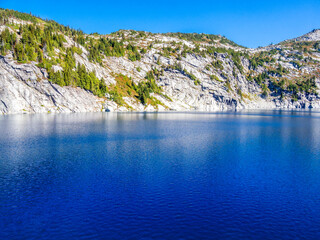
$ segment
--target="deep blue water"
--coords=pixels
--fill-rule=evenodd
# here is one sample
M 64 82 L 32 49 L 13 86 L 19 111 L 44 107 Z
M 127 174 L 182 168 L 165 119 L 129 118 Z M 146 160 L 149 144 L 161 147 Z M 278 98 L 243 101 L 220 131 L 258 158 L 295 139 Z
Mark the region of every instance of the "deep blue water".
M 141 114 L 107 113 L 44 115 L 21 115 L 0 117 L 0 239 L 177 239 L 320 239 L 320 113 L 300 112 L 250 112 L 245 113 L 189 114 L 177 113 Z

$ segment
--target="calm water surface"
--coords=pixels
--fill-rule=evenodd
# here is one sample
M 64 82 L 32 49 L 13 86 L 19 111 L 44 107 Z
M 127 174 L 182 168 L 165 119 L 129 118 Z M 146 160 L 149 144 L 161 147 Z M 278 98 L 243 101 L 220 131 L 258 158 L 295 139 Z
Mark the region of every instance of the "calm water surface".
M 178 113 L 163 114 L 117 114 L 113 113 L 0 116 L 0 239 L 191 239 L 320 239 L 320 112 L 250 112 L 245 113 L 189 114 Z

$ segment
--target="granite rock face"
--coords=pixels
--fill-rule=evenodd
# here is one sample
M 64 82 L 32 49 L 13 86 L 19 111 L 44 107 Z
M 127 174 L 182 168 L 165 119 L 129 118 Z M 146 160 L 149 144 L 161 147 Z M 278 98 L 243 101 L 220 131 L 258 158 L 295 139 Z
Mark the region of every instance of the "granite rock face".
M 320 41 L 320 29 L 316 29 L 312 31 L 311 32 L 304 35 L 295 39 L 292 40 L 297 41 Z
M 46 79 L 47 75 L 46 71 L 35 66 L 35 64 L 18 64 L 16 63 L 8 57 L 0 56 L 0 113 L 4 114 L 27 113 L 69 112 L 86 112 L 101 111 L 102 107 L 102 101 L 91 93 L 80 88 L 66 87 L 61 87 L 50 82 Z
M 144 105 L 131 97 L 124 97 L 125 106 L 121 106 L 106 97 L 100 98 L 83 89 L 69 86 L 63 87 L 49 82 L 46 70 L 38 67 L 36 62 L 25 64 L 20 64 L 13 60 L 12 55 L 0 56 L 0 114 L 33 113 L 91 112 L 106 111 L 214 111 L 250 109 L 273 109 L 320 108 L 320 99 L 317 94 L 308 94 L 298 93 L 298 97 L 294 102 L 289 95 L 282 96 L 271 94 L 264 96 L 262 87 L 255 82 L 247 79 L 248 73 L 254 71 L 258 74 L 266 70 L 266 66 L 259 66 L 253 70 L 248 59 L 244 57 L 240 58 L 242 71 L 238 70 L 237 65 L 227 53 L 216 53 L 212 56 L 203 56 L 193 53 L 188 53 L 180 59 L 172 56 L 163 56 L 159 50 L 177 43 L 193 48 L 195 43 L 159 34 L 149 36 L 135 43 L 139 46 L 146 46 L 157 41 L 142 57 L 139 61 L 131 61 L 125 57 L 105 57 L 102 64 L 90 62 L 88 56 L 88 51 L 66 36 L 66 47 L 76 46 L 82 49 L 82 55 L 75 54 L 76 63 L 85 66 L 88 71 L 94 71 L 99 79 L 103 78 L 107 85 L 116 84 L 115 74 L 122 74 L 128 76 L 136 83 L 143 81 L 148 71 L 155 69 L 163 72 L 157 80 L 157 84 L 163 89 L 163 94 L 153 94 L 153 97 L 162 102 L 158 106 Z M 295 50 L 283 50 L 280 54 L 274 55 L 275 61 L 274 65 L 280 65 L 289 70 L 288 77 L 294 77 L 298 74 L 305 74 L 312 73 L 320 69 L 320 63 L 303 66 L 296 66 L 290 57 Z M 246 51 L 249 55 L 264 51 L 270 51 L 274 49 L 281 49 L 282 45 L 275 45 L 259 49 L 242 49 L 238 47 L 232 47 L 237 51 Z M 319 41 L 320 29 L 294 40 L 297 41 Z M 214 61 L 218 61 L 222 64 L 222 68 L 207 68 Z M 310 57 L 316 62 L 320 60 L 320 54 L 315 53 Z M 318 76 L 315 81 L 318 90 L 320 88 L 320 80 Z M 190 73 L 198 79 L 198 84 L 190 77 Z M 172 66 L 179 64 L 183 70 L 178 70 Z M 54 71 L 62 70 L 60 66 L 53 66 Z M 227 48 L 232 46 L 222 46 Z

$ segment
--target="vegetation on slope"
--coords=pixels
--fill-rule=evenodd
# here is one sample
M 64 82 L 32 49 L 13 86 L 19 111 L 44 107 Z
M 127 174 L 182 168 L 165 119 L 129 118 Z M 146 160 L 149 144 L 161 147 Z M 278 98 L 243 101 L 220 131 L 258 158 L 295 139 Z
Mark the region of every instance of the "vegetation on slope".
M 38 66 L 47 69 L 50 81 L 62 86 L 76 86 L 87 90 L 100 97 L 107 96 L 120 105 L 125 105 L 124 97 L 130 97 L 143 104 L 149 104 L 156 105 L 160 103 L 153 97 L 153 93 L 166 97 L 156 82 L 165 69 L 174 69 L 194 81 L 195 86 L 202 84 L 195 74 L 182 68 L 179 62 L 191 55 L 197 58 L 205 58 L 211 60 L 202 70 L 212 81 L 223 82 L 229 92 L 234 90 L 242 98 L 244 94 L 236 83 L 232 85 L 231 78 L 238 80 L 240 76 L 245 76 L 248 81 L 259 86 L 264 97 L 270 95 L 282 97 L 286 95 L 291 96 L 293 100 L 299 99 L 299 94 L 316 94 L 316 80 L 319 76 L 319 72 L 314 71 L 312 67 L 320 65 L 311 55 L 320 51 L 320 42 L 285 42 L 281 44 L 282 48 L 277 48 L 267 51 L 262 50 L 252 54 L 244 48 L 221 36 L 208 34 L 184 33 L 173 33 L 161 34 L 177 39 L 171 42 L 164 42 L 156 38 L 155 34 L 139 31 L 119 31 L 105 36 L 97 34 L 85 34 L 80 30 L 76 30 L 59 24 L 54 21 L 41 19 L 30 14 L 21 13 L 16 11 L 0 9 L 0 24 L 8 26 L 0 35 L 0 52 L 2 56 L 11 53 L 16 61 L 20 63 L 36 62 Z M 76 64 L 75 54 L 82 55 L 85 51 L 90 62 L 102 65 L 107 57 L 122 57 L 133 61 L 140 61 L 147 52 L 151 49 L 155 50 L 160 56 L 174 60 L 174 64 L 161 65 L 158 57 L 157 63 L 158 67 L 147 73 L 145 80 L 141 81 L 136 85 L 130 78 L 119 74 L 115 76 L 117 84 L 107 87 L 104 80 L 97 78 L 94 72 L 88 72 L 85 66 Z M 71 46 L 67 42 L 68 37 L 77 43 Z M 27 21 L 20 24 L 11 19 Z M 309 67 L 308 73 L 303 72 L 304 67 Z M 286 66 L 292 65 L 290 72 Z M 138 67 L 136 71 L 140 72 L 142 68 Z
M 146 105 L 150 104 L 156 107 L 159 105 L 163 105 L 161 102 L 151 95 L 154 93 L 161 95 L 169 100 L 171 100 L 168 97 L 162 94 L 162 89 L 156 83 L 155 79 L 159 73 L 156 69 L 152 70 L 147 73 L 144 81 L 141 81 L 137 84 L 130 78 L 122 74 L 118 74 L 115 78 L 117 84 L 109 86 L 110 90 L 109 93 L 109 98 L 115 102 L 120 105 L 127 105 L 123 99 L 125 97 L 130 97 L 143 104 Z
M 19 30 L 11 33 L 7 27 L 0 35 L 0 41 L 4 43 L 0 49 L 2 55 L 5 55 L 8 51 L 12 51 L 14 59 L 21 63 L 26 63 L 31 61 L 38 62 L 38 67 L 46 68 L 49 74 L 49 78 L 52 82 L 62 86 L 76 86 L 90 91 L 94 94 L 101 97 L 107 92 L 107 88 L 103 79 L 99 80 L 93 72 L 87 72 L 84 66 L 76 65 L 74 54 L 76 52 L 80 53 L 81 50 L 73 46 L 65 49 L 63 43 L 66 41 L 63 35 L 58 33 L 51 24 L 42 26 L 36 23 L 32 23 L 27 25 L 20 25 Z M 62 71 L 55 71 L 52 67 L 56 65 L 62 66 Z M 43 56 L 47 54 L 47 58 Z

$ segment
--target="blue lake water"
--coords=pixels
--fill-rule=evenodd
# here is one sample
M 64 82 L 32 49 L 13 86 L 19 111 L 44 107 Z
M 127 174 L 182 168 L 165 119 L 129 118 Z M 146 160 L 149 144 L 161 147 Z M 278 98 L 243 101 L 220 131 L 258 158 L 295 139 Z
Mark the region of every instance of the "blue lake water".
M 112 113 L 0 116 L 0 239 L 177 239 L 320 239 L 320 112 L 262 112 L 199 114 L 169 113 L 150 114 Z

